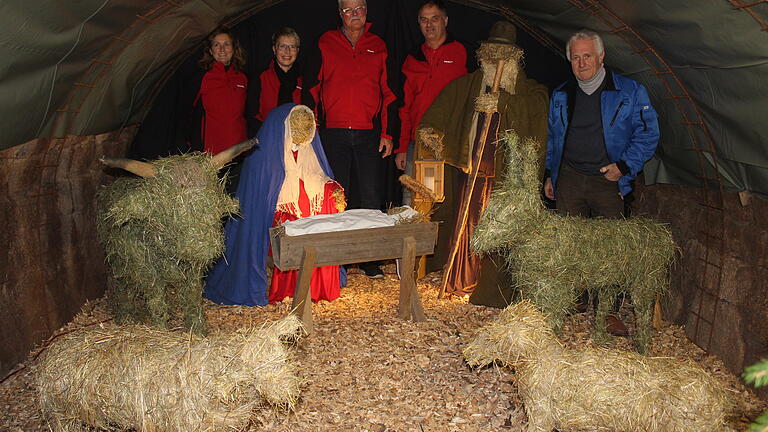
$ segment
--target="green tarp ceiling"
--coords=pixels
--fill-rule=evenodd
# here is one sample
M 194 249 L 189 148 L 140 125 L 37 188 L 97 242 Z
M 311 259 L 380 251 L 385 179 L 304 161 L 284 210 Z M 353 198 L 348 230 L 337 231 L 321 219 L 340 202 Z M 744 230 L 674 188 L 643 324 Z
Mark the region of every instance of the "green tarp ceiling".
M 608 65 L 645 84 L 659 113 L 663 137 L 657 158 L 646 166 L 646 182 L 698 185 L 702 169 L 713 176 L 715 167 L 723 184 L 730 190 L 748 190 L 768 195 L 768 31 L 762 30 L 760 20 L 768 20 L 768 2 L 758 2 L 750 8 L 756 17 L 732 5 L 739 0 L 467 0 L 457 2 L 484 9 L 527 26 L 560 46 L 572 31 L 588 26 L 605 34 Z M 6 0 L 0 3 L 0 115 L 0 151 L 40 137 L 100 134 L 143 120 L 157 91 L 205 34 L 220 22 L 234 23 L 281 1 L 173 0 L 71 0 L 67 2 Z M 334 0 L 306 0 L 327 1 L 329 9 L 336 6 Z

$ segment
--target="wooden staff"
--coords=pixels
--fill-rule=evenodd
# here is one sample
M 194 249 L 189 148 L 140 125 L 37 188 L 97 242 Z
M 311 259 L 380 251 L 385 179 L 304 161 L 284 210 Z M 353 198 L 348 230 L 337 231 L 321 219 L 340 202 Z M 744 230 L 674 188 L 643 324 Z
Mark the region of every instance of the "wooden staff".
M 443 298 L 447 288 L 449 274 L 452 270 L 455 257 L 458 251 L 459 244 L 459 240 L 465 231 L 467 222 L 470 202 L 474 189 L 478 175 L 488 134 L 490 127 L 493 114 L 496 110 L 486 113 L 480 136 L 478 157 L 472 161 L 469 183 L 467 185 L 465 198 L 459 212 L 460 222 L 459 229 L 455 231 L 452 240 L 452 245 L 447 267 L 443 275 L 443 279 L 439 293 L 437 298 Z M 502 73 L 506 60 L 502 59 L 498 61 L 491 92 L 492 93 L 498 92 L 499 90 Z

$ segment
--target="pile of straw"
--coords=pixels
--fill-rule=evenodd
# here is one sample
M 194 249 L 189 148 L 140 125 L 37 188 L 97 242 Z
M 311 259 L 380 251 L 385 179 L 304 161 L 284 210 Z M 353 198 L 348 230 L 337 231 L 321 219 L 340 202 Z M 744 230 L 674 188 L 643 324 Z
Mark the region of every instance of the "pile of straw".
M 664 432 L 717 432 L 730 431 L 725 422 L 726 409 L 729 405 L 724 390 L 704 369 L 692 363 L 669 358 L 649 358 L 635 353 L 603 349 L 570 350 L 563 347 L 547 325 L 545 316 L 530 302 L 524 301 L 504 309 L 496 321 L 482 328 L 476 337 L 462 352 L 470 366 L 478 367 L 497 362 L 516 370 L 513 377 L 525 405 L 529 421 L 528 431 L 550 431 L 556 428 L 561 432 L 590 430 Z
M 299 397 L 300 381 L 296 374 L 296 367 L 281 339 L 293 337 L 301 331 L 301 323 L 292 315 L 283 320 L 267 326 L 203 338 L 186 333 L 160 331 L 141 326 L 129 326 L 84 330 L 66 335 L 51 345 L 35 366 L 35 378 L 42 410 L 54 431 L 79 431 L 84 427 L 131 429 L 138 431 L 176 432 L 242 430 L 248 423 L 253 410 L 265 402 L 290 409 Z
M 119 322 L 149 323 L 161 329 L 177 324 L 168 320 L 183 318 L 185 327 L 200 332 L 205 331 L 201 306 L 202 280 L 207 268 L 224 252 L 222 218 L 237 213 L 239 203 L 224 192 L 224 179 L 220 179 L 210 156 L 203 154 L 163 157 L 151 163 L 157 172 L 154 176 L 144 178 L 126 177 L 120 178 L 100 191 L 97 198 L 97 233 L 105 249 L 113 280 L 110 296 L 115 314 Z
M 635 342 L 641 351 L 645 350 L 650 339 L 653 304 L 657 295 L 661 295 L 668 288 L 668 268 L 672 261 L 676 248 L 670 232 L 665 225 L 647 218 L 615 219 L 564 217 L 546 210 L 540 199 L 538 149 L 540 144 L 531 139 L 522 140 L 512 131 L 508 131 L 501 142 L 507 145 L 507 165 L 503 184 L 493 192 L 488 206 L 475 230 L 471 245 L 477 253 L 500 252 L 507 257 L 506 264 L 516 276 L 516 282 L 523 297 L 531 300 L 549 316 L 550 323 L 556 332 L 561 331 L 565 314 L 574 307 L 577 299 L 582 292 L 587 291 L 601 300 L 597 314 L 597 322 L 602 324 L 616 296 L 623 292 L 629 293 L 634 304 L 637 324 Z M 594 337 L 597 342 L 603 342 L 609 339 L 604 325 L 597 325 Z

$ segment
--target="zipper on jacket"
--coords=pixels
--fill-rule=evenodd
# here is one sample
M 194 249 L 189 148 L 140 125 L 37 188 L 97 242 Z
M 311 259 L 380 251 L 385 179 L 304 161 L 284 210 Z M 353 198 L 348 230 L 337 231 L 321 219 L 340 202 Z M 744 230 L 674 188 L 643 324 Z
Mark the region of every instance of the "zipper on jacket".
M 626 102 L 622 100 L 615 112 L 610 123 L 610 126 L 613 126 L 621 109 L 625 103 Z

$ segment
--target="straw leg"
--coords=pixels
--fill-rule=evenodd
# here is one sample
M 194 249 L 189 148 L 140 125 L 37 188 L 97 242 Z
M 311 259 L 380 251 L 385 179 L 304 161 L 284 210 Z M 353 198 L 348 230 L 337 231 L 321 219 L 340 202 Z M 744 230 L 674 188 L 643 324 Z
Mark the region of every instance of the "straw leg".
M 312 305 L 310 294 L 310 284 L 316 258 L 316 249 L 312 246 L 305 246 L 303 250 L 301 265 L 297 280 L 292 307 L 292 313 L 296 314 L 300 319 L 307 334 L 311 334 L 313 330 Z
M 185 327 L 194 333 L 200 335 L 204 335 L 207 331 L 203 314 L 201 299 L 202 291 L 202 282 L 195 284 L 193 282 L 194 289 L 179 289 L 180 295 L 179 301 L 181 306 Z
M 635 343 L 636 347 L 640 353 L 645 354 L 651 339 L 651 332 L 654 310 L 655 296 L 649 287 L 641 286 L 633 299 L 635 316 L 635 325 L 636 329 L 635 336 Z M 649 293 L 643 296 L 639 293 Z
M 593 340 L 598 344 L 603 345 L 612 340 L 607 331 L 606 317 L 609 315 L 614 301 L 614 290 L 603 290 L 598 293 L 598 305 L 595 320 L 595 329 L 593 335 Z
M 574 302 L 573 295 L 574 289 L 568 285 L 563 284 L 563 282 L 552 279 L 548 276 L 534 275 L 525 275 L 520 272 L 518 278 L 522 296 L 533 302 L 548 318 L 549 323 L 553 330 L 557 335 L 561 334 L 563 328 L 566 311 L 572 309 Z
M 155 283 L 148 286 L 145 293 L 147 300 L 147 306 L 149 313 L 151 322 L 153 326 L 163 329 L 167 328 L 169 316 L 169 306 L 166 300 L 166 285 Z

